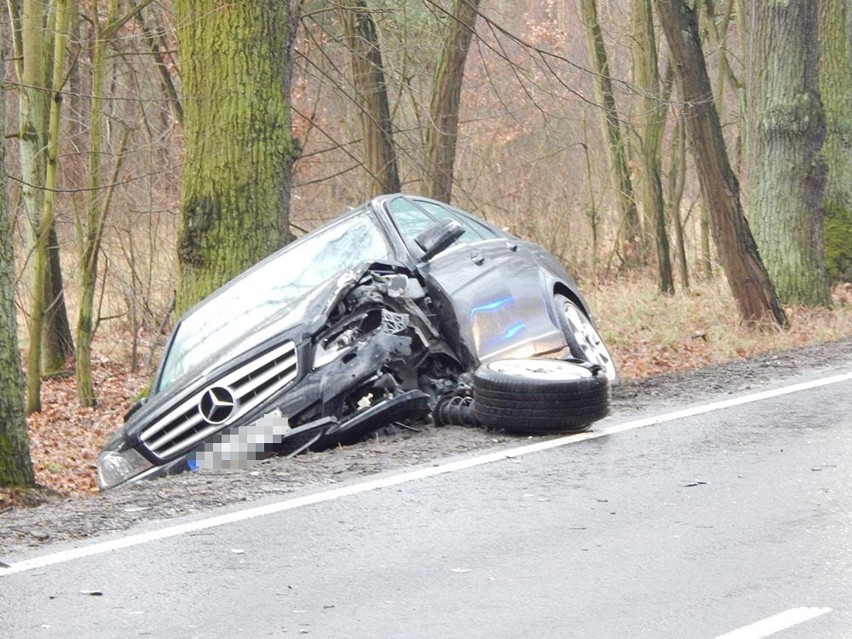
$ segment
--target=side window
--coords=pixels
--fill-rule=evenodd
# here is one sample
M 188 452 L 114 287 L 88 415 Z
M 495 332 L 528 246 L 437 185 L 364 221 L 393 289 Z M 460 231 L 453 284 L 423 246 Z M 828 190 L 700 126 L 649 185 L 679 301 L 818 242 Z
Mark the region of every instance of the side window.
M 414 239 L 422 232 L 432 227 L 439 222 L 446 219 L 453 219 L 459 223 L 464 230 L 463 235 L 453 244 L 456 246 L 501 237 L 491 229 L 437 203 L 420 200 L 411 200 L 403 197 L 399 197 L 392 200 L 388 205 L 388 210 L 399 232 L 410 246 L 415 246 Z
M 413 206 L 409 201 L 403 198 L 396 198 L 390 202 L 388 209 L 394 222 L 403 238 L 412 245 L 414 245 L 414 240 L 419 234 L 435 225 L 438 221 L 422 210 Z
M 455 220 L 465 229 L 465 233 L 457 240 L 456 244 L 462 244 L 491 239 L 499 237 L 498 235 L 486 227 L 475 223 L 464 216 L 457 214 L 451 210 L 432 202 L 417 202 L 422 206 L 428 210 L 441 220 L 451 218 Z

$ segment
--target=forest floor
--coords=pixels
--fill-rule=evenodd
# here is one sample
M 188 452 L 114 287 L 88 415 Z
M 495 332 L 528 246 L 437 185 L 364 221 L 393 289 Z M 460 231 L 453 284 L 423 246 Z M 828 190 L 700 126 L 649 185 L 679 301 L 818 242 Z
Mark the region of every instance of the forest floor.
M 112 433 L 149 379 L 149 372 L 129 372 L 120 344 L 127 344 L 126 336 L 103 334 L 95 366 L 98 407 L 84 410 L 77 406 L 73 376 L 61 376 L 44 381 L 43 410 L 29 419 L 31 454 L 41 491 L 28 501 L 0 490 L 0 554 L 47 543 L 124 530 L 141 522 L 169 518 L 229 504 L 292 492 L 307 486 L 332 484 L 351 478 L 429 463 L 456 455 L 519 444 L 527 439 L 501 432 L 467 428 L 423 426 L 415 430 L 390 429 L 361 444 L 292 458 L 267 460 L 247 470 L 192 473 L 142 482 L 100 495 L 97 490 L 94 463 L 104 440 Z M 709 395 L 731 393 L 852 359 L 852 284 L 834 289 L 834 309 L 786 308 L 791 327 L 783 332 L 767 327 L 755 330 L 741 326 L 723 283 L 712 283 L 672 297 L 660 297 L 649 283 L 638 281 L 598 288 L 586 286 L 586 293 L 618 366 L 623 383 L 613 392 L 613 413 L 633 413 L 654 402 L 674 404 Z

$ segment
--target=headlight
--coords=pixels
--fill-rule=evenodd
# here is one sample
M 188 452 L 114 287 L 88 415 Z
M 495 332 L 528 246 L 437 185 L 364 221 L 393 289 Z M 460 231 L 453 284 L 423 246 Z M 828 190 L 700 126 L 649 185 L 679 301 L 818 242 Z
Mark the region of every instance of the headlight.
M 109 489 L 137 475 L 153 466 L 149 461 L 134 449 L 129 449 L 122 451 L 105 451 L 100 454 L 97 461 L 98 478 L 100 490 Z

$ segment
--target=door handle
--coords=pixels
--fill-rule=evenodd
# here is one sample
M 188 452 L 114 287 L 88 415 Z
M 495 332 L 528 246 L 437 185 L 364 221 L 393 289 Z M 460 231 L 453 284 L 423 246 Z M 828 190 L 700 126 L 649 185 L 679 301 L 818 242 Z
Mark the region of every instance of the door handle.
M 470 256 L 473 263 L 479 266 L 483 264 L 485 260 L 484 256 L 478 251 L 473 251 Z

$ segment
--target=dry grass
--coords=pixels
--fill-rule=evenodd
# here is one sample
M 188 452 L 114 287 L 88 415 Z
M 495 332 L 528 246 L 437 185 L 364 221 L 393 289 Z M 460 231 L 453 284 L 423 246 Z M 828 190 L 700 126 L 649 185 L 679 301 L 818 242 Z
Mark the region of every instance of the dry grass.
M 798 346 L 835 340 L 852 335 L 852 284 L 837 286 L 833 292 L 834 309 L 818 308 L 784 307 L 791 326 L 784 331 L 768 326 L 757 329 L 747 327 L 738 317 L 736 307 L 725 281 L 721 279 L 694 285 L 691 291 L 668 296 L 658 294 L 655 285 L 647 278 L 620 281 L 584 291 L 595 314 L 605 341 L 611 349 L 623 378 L 627 380 L 725 362 Z

